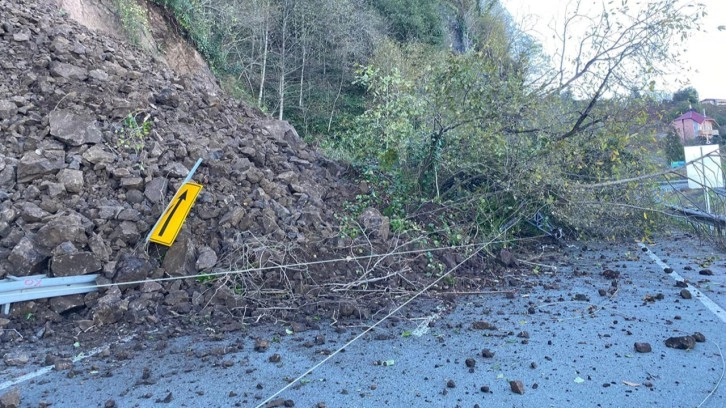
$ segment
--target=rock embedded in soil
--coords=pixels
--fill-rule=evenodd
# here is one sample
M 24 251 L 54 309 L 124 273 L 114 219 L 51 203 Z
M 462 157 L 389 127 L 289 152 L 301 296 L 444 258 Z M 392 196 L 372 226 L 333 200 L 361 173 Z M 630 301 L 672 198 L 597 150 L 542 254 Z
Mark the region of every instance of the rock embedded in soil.
M 494 352 L 493 352 L 489 349 L 483 349 L 481 353 L 482 357 L 487 358 L 493 358 L 494 356 Z
M 22 352 L 10 352 L 3 355 L 3 360 L 7 366 L 22 366 L 26 365 L 29 361 L 29 354 Z
M 691 335 L 694 339 L 697 342 L 702 343 L 706 341 L 705 335 L 699 332 L 695 332 L 695 333 Z
M 169 275 L 177 277 L 191 275 L 197 273 L 196 264 L 196 251 L 194 241 L 190 238 L 184 235 L 180 235 L 177 239 L 174 244 L 167 252 L 163 261 L 162 266 Z
M 687 299 L 692 299 L 692 295 L 690 291 L 687 289 L 682 289 L 680 292 L 680 296 L 684 299 L 689 300 Z
M 35 243 L 35 238 L 31 233 L 25 236 L 15 245 L 7 259 L 12 269 L 20 271 L 27 271 L 27 275 L 39 274 L 43 272 L 47 267 L 49 257 L 49 253 L 47 249 L 42 248 Z
M 114 281 L 117 283 L 139 282 L 147 279 L 154 266 L 146 257 L 124 252 L 116 264 L 114 274 Z
M 508 250 L 504 248 L 500 251 L 499 259 L 502 264 L 507 267 L 510 267 L 516 265 L 516 260 L 513 254 Z
M 670 348 L 681 349 L 686 350 L 694 348 L 696 342 L 693 336 L 674 336 L 676 337 L 671 337 L 665 340 L 665 345 Z
M 292 322 L 290 326 L 290 328 L 293 332 L 294 333 L 300 333 L 304 332 L 308 330 L 307 324 L 300 322 Z
M 5 393 L 0 396 L 0 408 L 20 408 L 21 398 L 20 392 L 18 388 L 14 388 L 9 391 Z
M 699 271 L 699 275 L 710 276 L 711 276 L 714 274 L 712 270 L 710 269 L 702 269 Z
M 71 360 L 67 359 L 57 359 L 53 365 L 54 365 L 54 370 L 56 371 L 60 371 L 71 370 L 73 367 Z
M 510 388 L 512 392 L 516 393 L 521 395 L 524 394 L 525 389 L 524 385 L 521 381 L 515 380 L 511 380 L 513 381 L 509 381 Z
M 255 340 L 254 350 L 258 352 L 264 352 L 268 350 L 270 345 L 269 341 L 262 339 L 259 338 Z
M 490 323 L 483 321 L 476 321 L 472 323 L 472 328 L 478 330 L 497 330 L 496 326 Z
M 92 252 L 85 252 L 66 253 L 54 255 L 51 259 L 50 264 L 50 269 L 53 277 L 64 277 L 81 275 L 95 273 L 101 270 L 102 266 L 101 262 Z
M 173 394 L 174 393 L 170 392 L 162 399 L 158 399 L 154 402 L 159 403 L 171 403 L 173 399 Z
M 387 240 L 390 232 L 390 222 L 388 217 L 382 215 L 376 208 L 366 208 L 358 218 L 358 221 L 366 233 L 375 238 L 379 238 L 383 240 Z
M 199 249 L 199 254 L 196 261 L 196 269 L 199 271 L 207 270 L 213 268 L 217 263 L 218 259 L 217 255 L 211 247 L 205 246 Z
M 643 353 L 648 353 L 652 351 L 652 348 L 650 344 L 646 342 L 637 342 L 633 344 L 636 351 L 636 352 Z
M 265 408 L 274 408 L 283 407 L 285 406 L 286 400 L 282 398 L 278 398 L 268 402 L 265 404 Z
M 49 302 L 51 310 L 55 311 L 55 312 L 60 314 L 76 310 L 85 306 L 85 301 L 83 295 L 72 295 L 68 296 L 55 297 L 51 298 Z

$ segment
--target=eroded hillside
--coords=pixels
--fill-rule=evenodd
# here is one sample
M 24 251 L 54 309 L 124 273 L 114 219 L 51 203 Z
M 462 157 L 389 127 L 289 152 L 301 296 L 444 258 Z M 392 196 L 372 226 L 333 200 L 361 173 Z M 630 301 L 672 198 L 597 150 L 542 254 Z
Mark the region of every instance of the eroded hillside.
M 349 243 L 339 239 L 335 213 L 343 201 L 356 193 L 340 177 L 347 169 L 324 158 L 305 145 L 289 123 L 269 119 L 260 112 L 214 92 L 200 75 L 180 75 L 162 62 L 117 39 L 90 30 L 78 24 L 58 7 L 40 2 L 0 0 L 0 64 L 4 72 L 0 79 L 0 223 L 0 277 L 45 274 L 55 277 L 99 273 L 99 285 L 203 274 L 228 269 L 272 266 L 350 253 Z M 13 316 L 34 315 L 35 323 L 3 322 L 11 327 L 61 319 L 61 315 L 76 313 L 86 326 L 107 324 L 121 320 L 153 321 L 160 305 L 181 314 L 219 304 L 228 312 L 250 313 L 260 304 L 249 300 L 265 291 L 306 294 L 312 279 L 321 279 L 307 270 L 282 272 L 278 269 L 219 279 L 189 279 L 122 287 L 95 293 L 14 304 Z M 198 158 L 204 159 L 193 179 L 205 186 L 172 249 L 144 245 L 144 238 Z M 366 224 L 378 227 L 386 219 L 368 211 Z M 331 276 L 347 276 L 355 268 L 337 267 Z

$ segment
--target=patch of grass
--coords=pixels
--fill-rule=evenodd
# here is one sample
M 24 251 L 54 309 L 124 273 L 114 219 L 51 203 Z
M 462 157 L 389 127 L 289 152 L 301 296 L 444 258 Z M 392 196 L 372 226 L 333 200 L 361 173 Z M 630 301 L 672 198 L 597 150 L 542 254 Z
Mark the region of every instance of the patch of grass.
M 127 36 L 131 43 L 137 46 L 140 45 L 141 38 L 149 33 L 150 29 L 145 9 L 135 0 L 115 0 L 113 4 L 118 18 L 124 32 Z

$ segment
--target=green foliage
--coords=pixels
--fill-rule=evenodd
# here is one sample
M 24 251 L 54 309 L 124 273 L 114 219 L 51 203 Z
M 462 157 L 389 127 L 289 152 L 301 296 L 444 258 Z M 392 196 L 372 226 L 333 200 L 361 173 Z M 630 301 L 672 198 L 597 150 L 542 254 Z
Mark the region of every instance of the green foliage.
M 480 37 L 473 52 L 460 55 L 418 47 L 384 45 L 386 58 L 374 59 L 378 64 L 358 68 L 356 83 L 366 90 L 369 104 L 346 133 L 339 135 L 335 147 L 344 151 L 359 164 L 387 175 L 404 199 L 402 207 L 415 214 L 415 208 L 423 202 L 435 203 L 447 216 L 430 217 L 422 224 L 436 243 L 453 245 L 469 242 L 482 232 L 489 234 L 501 231 L 516 234 L 528 231 L 526 220 L 538 213 L 547 215 L 559 225 L 609 234 L 617 234 L 649 227 L 637 205 L 653 204 L 650 186 L 628 184 L 615 188 L 590 189 L 586 185 L 646 173 L 655 169 L 650 154 L 656 143 L 652 132 L 646 128 L 648 118 L 643 100 L 626 97 L 603 98 L 596 91 L 592 99 L 575 98 L 571 92 L 545 92 L 527 85 L 527 73 L 533 71 L 531 52 L 506 45 L 507 30 L 501 29 Z M 605 201 L 619 204 L 603 207 Z
M 579 9 L 557 35 L 564 40 L 562 58 L 550 59 L 532 38 L 518 31 L 497 1 L 451 0 L 335 0 L 250 0 L 242 2 L 183 0 L 153 0 L 173 14 L 180 27 L 236 95 L 258 102 L 263 110 L 291 120 L 301 135 L 333 156 L 353 162 L 371 186 L 371 193 L 358 196 L 338 214 L 345 235 L 354 239 L 360 232 L 356 220 L 365 207 L 376 206 L 390 218 L 392 232 L 423 231 L 435 242 L 452 245 L 473 242 L 482 234 L 519 234 L 533 231 L 525 221 L 537 213 L 575 229 L 595 229 L 606 226 L 613 231 L 644 227 L 645 218 L 639 206 L 651 204 L 652 186 L 624 183 L 616 188 L 597 187 L 600 183 L 641 175 L 653 169 L 654 133 L 647 125 L 646 95 L 665 64 L 678 60 L 670 45 L 679 38 L 685 38 L 698 15 L 686 15 L 676 0 L 663 0 L 635 13 L 626 2 L 607 2 L 607 12 L 595 16 Z M 698 95 L 683 89 L 660 113 L 666 123 L 676 104 L 698 103 Z M 124 126 L 132 136 L 140 124 Z
M 674 102 L 687 102 L 691 104 L 695 107 L 700 103 L 698 91 L 692 87 L 686 87 L 674 93 L 672 100 Z
M 417 224 L 407 217 L 406 205 L 410 202 L 401 194 L 401 190 L 393 184 L 385 173 L 375 171 L 369 167 L 361 175 L 361 180 L 371 186 L 369 193 L 356 195 L 355 200 L 344 203 L 342 213 L 334 215 L 341 225 L 341 235 L 348 238 L 357 238 L 362 232 L 357 220 L 364 210 L 370 207 L 382 208 L 382 214 L 389 217 L 390 231 L 394 234 L 403 234 L 421 231 Z
M 360 67 L 356 82 L 367 89 L 371 105 L 356 121 L 351 131 L 341 137 L 337 147 L 350 153 L 353 158 L 373 171 L 387 174 L 395 188 L 392 195 L 402 197 L 401 210 L 415 206 L 418 200 L 454 203 L 472 194 L 481 196 L 465 205 L 456 204 L 452 217 L 431 219 L 429 233 L 440 243 L 454 245 L 466 242 L 475 230 L 484 224 L 489 229 L 501 226 L 516 207 L 515 198 L 505 187 L 510 176 L 501 163 L 510 159 L 502 130 L 507 125 L 511 113 L 505 107 L 517 107 L 521 83 L 514 74 L 504 75 L 480 53 L 464 55 L 435 55 L 430 58 L 421 58 L 428 50 L 413 50 L 412 60 L 426 59 L 430 64 L 417 71 L 405 69 L 411 75 L 406 78 L 396 66 L 386 72 L 376 67 Z M 468 222 L 474 222 L 470 226 L 462 227 Z
M 706 115 L 714 119 L 717 123 L 719 128 L 723 128 L 724 125 L 726 125 L 726 106 L 717 106 L 704 104 L 700 106 L 706 111 Z M 723 135 L 721 135 L 721 140 L 724 140 Z
M 677 135 L 675 131 L 671 129 L 666 136 L 663 141 L 664 146 L 663 147 L 666 157 L 669 162 L 684 161 L 685 159 L 684 149 L 679 136 Z
M 219 73 L 234 73 L 233 67 L 229 65 L 221 41 L 224 36 L 224 30 L 228 28 L 227 24 L 222 24 L 223 21 L 221 17 L 225 10 L 209 2 L 202 3 L 197 0 L 151 0 L 170 12 L 181 30 L 210 64 L 212 69 Z
M 131 42 L 135 45 L 139 45 L 140 43 L 141 36 L 148 35 L 150 29 L 145 10 L 136 0 L 114 0 L 114 6 L 116 14 L 125 33 Z
M 152 127 L 153 123 L 150 119 L 150 114 L 145 114 L 142 119 L 138 119 L 144 114 L 141 112 L 130 112 L 124 119 L 120 125 L 116 128 L 115 135 L 116 147 L 121 150 L 126 151 L 131 151 L 138 156 L 145 146 Z
M 370 103 L 376 108 L 366 110 L 362 115 L 358 117 L 352 131 L 341 137 L 341 147 L 354 154 L 354 158 L 365 164 L 378 164 L 385 169 L 389 169 L 406 160 L 405 155 L 406 142 L 417 129 L 417 119 L 423 114 L 421 102 L 412 91 L 414 85 L 413 81 L 404 79 L 398 70 L 394 68 L 390 75 L 382 75 L 380 70 L 370 67 L 360 67 L 357 72 L 357 77 L 354 83 L 363 87 L 368 91 Z
M 341 227 L 340 234 L 344 237 L 353 239 L 361 235 L 362 231 L 357 222 L 357 220 L 364 210 L 369 207 L 374 195 L 368 195 L 358 194 L 353 202 L 345 202 L 343 206 L 343 214 L 335 214 L 335 218 L 339 221 Z
M 203 274 L 203 275 L 196 277 L 196 281 L 202 284 L 211 284 L 218 280 L 218 276 L 212 275 Z
M 371 4 L 390 22 L 390 30 L 396 40 L 403 43 L 412 42 L 418 42 L 432 44 L 440 44 L 443 39 L 443 28 L 439 8 L 441 3 L 437 0 L 371 0 Z

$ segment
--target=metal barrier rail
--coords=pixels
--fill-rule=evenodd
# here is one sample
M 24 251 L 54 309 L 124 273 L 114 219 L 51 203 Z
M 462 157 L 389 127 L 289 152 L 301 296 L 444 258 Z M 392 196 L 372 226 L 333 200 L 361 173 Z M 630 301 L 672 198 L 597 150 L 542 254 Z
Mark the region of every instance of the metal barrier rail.
M 17 276 L 7 276 L 6 279 L 0 280 L 0 305 L 2 305 L 3 311 L 6 315 L 10 313 L 10 308 L 12 303 L 36 299 L 77 294 L 86 293 L 99 290 L 96 286 L 96 280 L 99 275 L 95 274 L 50 278 L 45 275 L 36 275 L 16 277 Z

